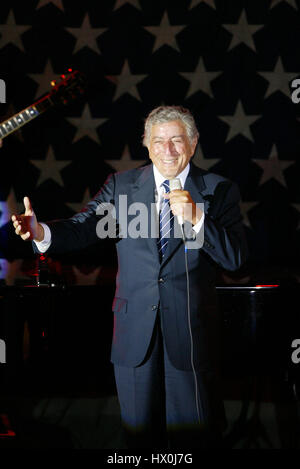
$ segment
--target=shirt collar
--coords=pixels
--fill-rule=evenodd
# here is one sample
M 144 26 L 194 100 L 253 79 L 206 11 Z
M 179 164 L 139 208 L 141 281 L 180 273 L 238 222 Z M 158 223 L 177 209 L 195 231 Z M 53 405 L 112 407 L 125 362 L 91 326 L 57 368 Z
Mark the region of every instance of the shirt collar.
M 156 187 L 158 193 L 160 192 L 160 188 L 162 184 L 166 179 L 158 170 L 156 166 L 153 163 L 153 170 Z M 175 177 L 180 179 L 182 188 L 184 188 L 185 183 L 187 176 L 189 172 L 190 167 L 190 163 L 189 162 L 182 172 L 178 175 Z

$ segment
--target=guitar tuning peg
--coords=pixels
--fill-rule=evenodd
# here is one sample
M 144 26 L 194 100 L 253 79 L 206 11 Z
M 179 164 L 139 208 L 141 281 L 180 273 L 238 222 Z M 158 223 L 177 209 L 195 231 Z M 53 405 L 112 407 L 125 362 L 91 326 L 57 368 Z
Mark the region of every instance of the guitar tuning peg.
M 53 80 L 49 83 L 51 83 L 51 86 L 55 86 L 56 82 Z

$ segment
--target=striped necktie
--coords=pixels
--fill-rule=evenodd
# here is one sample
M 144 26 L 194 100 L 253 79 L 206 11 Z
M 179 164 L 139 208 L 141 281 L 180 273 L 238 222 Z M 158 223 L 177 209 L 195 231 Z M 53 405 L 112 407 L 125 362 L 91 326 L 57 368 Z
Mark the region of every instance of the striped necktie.
M 162 260 L 166 251 L 167 247 L 168 241 L 173 224 L 174 215 L 172 213 L 170 207 L 169 200 L 164 198 L 162 204 L 159 216 L 159 231 L 158 248 L 160 260 Z M 169 184 L 169 180 L 165 180 L 162 184 L 164 188 L 166 193 L 170 192 Z

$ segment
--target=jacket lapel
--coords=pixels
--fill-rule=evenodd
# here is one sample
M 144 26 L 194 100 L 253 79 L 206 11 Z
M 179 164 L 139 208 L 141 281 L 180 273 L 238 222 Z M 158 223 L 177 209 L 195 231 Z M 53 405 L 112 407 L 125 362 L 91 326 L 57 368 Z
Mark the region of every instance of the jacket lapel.
M 147 209 L 148 230 L 148 234 L 147 238 L 144 238 L 145 242 L 147 243 L 153 254 L 159 263 L 159 258 L 157 245 L 158 235 L 158 219 L 156 211 L 155 202 L 155 183 L 152 164 L 150 164 L 141 169 L 141 173 L 133 185 L 131 191 L 132 201 L 141 203 L 145 205 Z

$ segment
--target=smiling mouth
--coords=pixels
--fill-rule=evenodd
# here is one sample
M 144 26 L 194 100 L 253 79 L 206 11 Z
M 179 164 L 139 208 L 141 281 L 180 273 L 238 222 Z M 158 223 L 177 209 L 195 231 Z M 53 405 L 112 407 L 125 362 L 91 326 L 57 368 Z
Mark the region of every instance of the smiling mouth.
M 178 159 L 176 158 L 174 159 L 169 160 L 163 159 L 161 160 L 163 164 L 170 165 L 176 163 L 177 163 Z

